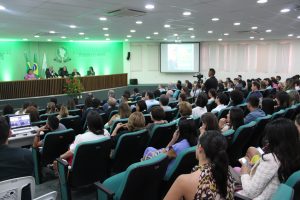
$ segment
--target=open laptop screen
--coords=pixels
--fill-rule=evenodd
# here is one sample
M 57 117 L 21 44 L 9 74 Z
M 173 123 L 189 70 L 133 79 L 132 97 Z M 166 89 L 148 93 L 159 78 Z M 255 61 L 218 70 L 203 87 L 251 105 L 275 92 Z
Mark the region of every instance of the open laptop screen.
M 19 128 L 29 126 L 31 125 L 30 120 L 30 116 L 28 115 L 16 115 L 12 116 L 9 116 L 9 122 L 11 129 Z

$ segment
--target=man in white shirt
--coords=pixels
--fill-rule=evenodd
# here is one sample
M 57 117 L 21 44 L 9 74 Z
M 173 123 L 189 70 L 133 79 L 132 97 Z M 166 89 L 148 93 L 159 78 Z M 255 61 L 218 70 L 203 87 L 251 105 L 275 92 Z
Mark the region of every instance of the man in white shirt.
M 155 105 L 159 105 L 159 102 L 158 101 L 154 99 L 154 94 L 151 92 L 147 91 L 145 95 L 145 104 L 146 102 L 148 112 L 150 112 L 150 108 Z
M 168 111 L 172 109 L 169 105 L 168 107 L 169 99 L 166 95 L 162 94 L 160 97 L 160 105 L 163 109 L 164 111 Z
M 216 113 L 225 108 L 226 108 L 229 101 L 228 96 L 226 94 L 222 93 L 218 93 L 216 98 L 215 101 L 216 105 L 217 103 L 217 107 L 211 110 L 211 112 Z
M 207 112 L 207 110 L 206 106 L 208 102 L 208 98 L 206 94 L 206 93 L 202 92 L 204 93 L 200 93 L 196 100 L 195 105 L 196 103 L 196 107 L 192 109 L 192 114 L 193 118 L 197 118 L 202 116 L 203 114 Z

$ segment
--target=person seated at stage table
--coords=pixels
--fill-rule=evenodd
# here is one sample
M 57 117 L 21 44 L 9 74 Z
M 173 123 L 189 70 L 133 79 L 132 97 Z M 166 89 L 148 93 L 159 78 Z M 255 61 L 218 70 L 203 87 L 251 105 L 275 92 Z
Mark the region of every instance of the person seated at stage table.
M 32 69 L 28 69 L 27 73 L 24 78 L 26 80 L 36 80 L 37 78 L 35 74 L 34 74 Z
M 53 78 L 58 77 L 58 75 L 54 70 L 52 66 L 48 68 L 47 68 L 45 72 L 46 79 L 47 78 Z
M 94 76 L 95 74 L 94 70 L 92 66 L 90 66 L 88 71 L 87 72 L 87 76 Z
M 72 74 L 70 74 L 74 77 L 76 77 L 81 76 L 79 72 L 78 72 L 76 68 L 74 68 Z
M 63 78 L 66 77 L 70 76 L 69 75 L 68 70 L 67 72 L 67 68 L 65 65 L 64 67 L 59 69 L 59 76 Z

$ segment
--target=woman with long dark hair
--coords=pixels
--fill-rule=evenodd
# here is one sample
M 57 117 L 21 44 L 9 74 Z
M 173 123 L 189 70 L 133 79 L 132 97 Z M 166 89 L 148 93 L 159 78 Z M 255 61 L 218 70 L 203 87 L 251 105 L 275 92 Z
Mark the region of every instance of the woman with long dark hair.
M 242 163 L 241 174 L 241 181 L 243 189 L 240 193 L 245 196 L 252 199 L 270 199 L 278 187 L 280 183 L 284 183 L 289 177 L 292 174 L 300 169 L 300 143 L 298 131 L 295 125 L 291 120 L 280 118 L 268 123 L 265 129 L 267 147 L 265 148 L 265 152 L 262 157 L 251 169 L 247 163 Z
M 230 129 L 237 130 L 240 126 L 244 125 L 244 114 L 242 109 L 238 107 L 232 107 L 227 115 L 227 118 L 223 118 L 219 120 L 219 126 L 222 132 L 224 132 Z
M 196 157 L 199 161 L 199 165 L 194 168 L 192 173 L 188 174 L 180 175 L 173 184 L 164 199 L 167 200 L 182 200 L 180 199 L 190 200 L 194 199 L 195 200 L 201 199 L 214 200 L 218 200 L 222 199 L 231 200 L 234 198 L 234 190 L 233 179 L 229 170 L 229 164 L 228 157 L 226 152 L 227 144 L 226 138 L 218 131 L 206 131 L 203 135 L 199 137 L 197 146 L 196 151 Z

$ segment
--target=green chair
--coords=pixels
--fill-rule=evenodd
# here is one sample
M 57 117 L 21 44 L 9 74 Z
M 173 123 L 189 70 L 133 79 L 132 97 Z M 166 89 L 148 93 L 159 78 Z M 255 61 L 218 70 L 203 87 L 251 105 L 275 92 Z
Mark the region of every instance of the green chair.
M 249 144 L 250 142 L 250 146 L 256 147 L 261 146 L 263 146 L 263 139 L 265 135 L 264 136 L 264 131 L 265 127 L 271 120 L 272 115 L 266 115 L 268 116 L 258 118 L 254 121 L 257 123 L 254 128 L 252 137 L 251 138 Z
M 250 145 L 249 142 L 253 134 L 253 130 L 256 123 L 257 122 L 253 121 L 245 125 L 239 127 L 235 132 L 233 137 L 232 142 L 228 147 L 227 152 L 229 156 L 230 164 L 232 166 L 236 166 L 240 163 L 238 163 L 238 159 L 245 155 L 247 149 Z
M 230 129 L 228 130 L 223 133 L 222 133 L 225 137 L 227 141 L 228 144 L 231 144 L 232 143 L 235 131 L 236 130 Z
M 112 117 L 113 116 L 116 114 L 118 114 L 118 110 L 112 110 L 109 115 L 108 119 L 109 121 Z
M 176 108 L 176 107 L 178 104 L 178 100 L 170 102 L 169 103 L 168 105 L 172 108 Z
M 222 118 L 226 118 L 227 115 L 232 107 L 233 106 L 229 107 L 223 109 L 219 111 L 218 116 L 218 120 L 220 120 Z
M 300 199 L 300 170 L 299 170 L 295 172 L 288 178 L 288 179 L 285 184 L 293 188 L 294 190 L 294 199 L 297 200 L 295 199 Z
M 112 172 L 114 173 L 118 173 L 126 170 L 127 167 L 133 163 L 140 161 L 147 146 L 147 143 L 149 139 L 149 135 L 147 130 L 143 129 L 138 131 L 126 133 L 120 136 L 120 137 L 117 142 L 115 149 L 113 152 L 111 157 L 112 161 Z
M 46 125 L 47 121 L 48 120 L 44 120 L 42 121 L 32 122 L 31 124 L 32 126 L 36 126 L 40 127 Z
M 196 128 L 200 128 L 202 126 L 202 122 L 200 117 L 196 117 L 198 118 L 193 118 L 196 126 Z
M 59 114 L 57 113 L 47 113 L 49 114 L 44 114 L 40 115 L 40 119 L 41 121 L 46 120 L 47 120 L 49 116 L 54 116 L 52 115 L 56 116 Z
M 280 184 L 276 192 L 272 197 L 272 200 L 293 200 L 294 198 L 294 192 L 293 188 L 292 188 L 289 186 L 285 184 Z
M 289 119 L 294 120 L 296 116 L 295 113 L 296 115 L 296 106 L 291 106 L 293 107 L 290 107 L 286 109 L 285 110 L 284 115 L 283 113 L 283 117 Z
M 188 148 L 183 151 L 178 155 L 177 156 L 174 161 L 174 164 L 171 169 L 168 170 L 163 179 L 164 181 L 163 188 L 162 192 L 164 193 L 162 195 L 163 197 L 172 185 L 176 179 L 176 178 L 182 174 L 186 174 L 191 173 L 192 170 L 194 166 L 195 166 L 198 164 L 198 160 L 196 159 L 195 152 L 197 147 L 195 146 Z
M 53 163 L 53 161 L 68 150 L 70 144 L 74 141 L 75 137 L 74 130 L 72 129 L 67 129 L 67 130 L 52 132 L 47 133 L 45 137 L 44 137 L 42 150 L 41 152 L 39 148 L 32 148 L 32 152 L 34 164 L 34 172 L 36 184 L 40 184 L 42 181 L 42 168 L 48 165 Z
M 60 186 L 61 196 L 61 200 L 71 200 L 71 189 L 92 184 L 97 181 L 103 182 L 109 175 L 111 143 L 111 141 L 109 138 L 104 138 L 99 140 L 89 142 L 85 142 L 78 145 L 75 150 L 71 166 L 66 161 L 61 159 L 57 159 Z
M 107 199 L 112 200 L 132 200 L 136 199 L 149 200 L 154 200 L 159 199 L 159 190 L 161 182 L 164 176 L 169 162 L 168 157 L 164 154 L 157 155 L 158 156 L 148 160 L 136 163 L 131 165 L 123 172 L 115 175 L 105 180 L 102 185 L 99 181 L 96 183 L 98 200 L 103 200 Z
M 82 114 L 82 110 L 80 109 L 72 109 L 74 110 L 69 110 L 69 115 L 74 115 L 72 116 L 79 115 L 81 118 Z
M 166 121 L 171 122 L 176 116 L 178 112 L 178 108 L 172 108 L 171 110 L 165 111 L 165 120 L 168 120 Z
M 61 123 L 67 128 L 72 128 L 74 130 L 75 134 L 76 135 L 77 135 L 83 132 L 83 128 L 81 124 L 81 117 L 79 115 L 71 116 L 71 115 L 67 117 L 61 119 L 60 122 Z
M 151 118 L 151 115 L 149 114 L 143 114 L 143 115 L 145 119 L 145 125 L 146 125 L 153 122 Z
M 116 127 L 118 123 L 120 123 L 124 124 L 128 122 L 128 118 L 125 118 L 121 119 L 113 120 L 109 130 L 111 134 L 113 132 Z
M 273 120 L 283 117 L 283 116 L 285 112 L 285 110 L 283 109 L 279 111 L 272 114 L 272 116 L 271 120 Z
M 153 147 L 157 149 L 164 148 L 168 145 L 171 140 L 176 129 L 176 125 L 177 125 L 176 121 L 174 121 L 169 123 L 163 124 L 157 124 L 152 128 L 150 132 L 150 136 L 148 144 L 148 146 Z

